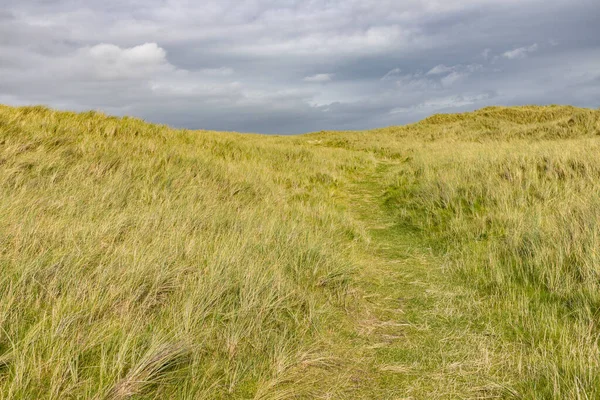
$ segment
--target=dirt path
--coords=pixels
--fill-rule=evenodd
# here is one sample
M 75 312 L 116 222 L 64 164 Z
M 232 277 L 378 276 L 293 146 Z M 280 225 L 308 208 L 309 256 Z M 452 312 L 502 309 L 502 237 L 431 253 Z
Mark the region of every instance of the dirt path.
M 389 399 L 419 399 L 492 398 L 505 397 L 506 391 L 493 381 L 494 369 L 490 348 L 492 344 L 484 325 L 477 316 L 476 296 L 460 287 L 445 268 L 443 257 L 434 254 L 417 235 L 400 227 L 383 204 L 384 184 L 402 166 L 382 161 L 373 175 L 364 177 L 353 184 L 348 206 L 352 215 L 364 224 L 371 241 L 370 245 L 364 249 L 359 280 L 370 305 L 360 322 L 358 330 L 370 364 L 368 368 L 370 378 L 362 382 L 356 394 L 356 398 Z

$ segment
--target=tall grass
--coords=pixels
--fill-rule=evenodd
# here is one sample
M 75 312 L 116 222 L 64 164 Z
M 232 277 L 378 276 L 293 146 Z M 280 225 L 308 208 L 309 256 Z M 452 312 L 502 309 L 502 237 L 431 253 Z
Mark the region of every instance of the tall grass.
M 482 109 L 473 113 L 434 116 L 416 124 L 364 132 L 322 132 L 294 138 L 171 129 L 130 118 L 115 118 L 92 112 L 79 114 L 53 111 L 42 107 L 0 108 L 0 397 L 9 399 L 64 398 L 118 399 L 135 398 L 351 398 L 363 392 L 350 390 L 374 382 L 367 367 L 360 378 L 348 375 L 367 350 L 351 337 L 357 329 L 355 310 L 369 305 L 358 293 L 354 265 L 365 265 L 367 239 L 363 224 L 349 213 L 357 181 L 372 179 L 372 190 L 386 189 L 379 200 L 393 218 L 401 235 L 413 236 L 448 261 L 447 279 L 477 292 L 480 302 L 454 308 L 477 311 L 498 351 L 490 355 L 501 368 L 508 395 L 526 398 L 600 398 L 600 360 L 598 311 L 600 307 L 600 163 L 600 111 L 555 106 Z M 386 393 L 401 393 L 401 388 L 389 388 Z
M 168 129 L 128 118 L 118 119 L 95 113 L 59 113 L 39 107 L 15 109 L 1 106 L 0 113 L 0 397 L 19 399 L 48 398 L 284 398 L 322 393 L 319 384 L 339 360 L 326 346 L 333 326 L 340 323 L 352 264 L 349 251 L 356 228 L 330 201 L 345 160 L 324 149 L 317 153 L 285 144 L 281 139 Z
M 600 169 L 597 158 L 600 153 L 600 112 L 581 111 L 543 127 L 534 124 L 540 117 L 533 112 L 524 123 L 530 129 L 519 128 L 521 135 L 491 136 L 486 132 L 467 132 L 461 140 L 459 131 L 433 141 L 422 142 L 418 151 L 413 151 L 396 176 L 396 182 L 390 185 L 386 196 L 388 206 L 397 216 L 398 223 L 426 238 L 433 247 L 446 254 L 462 282 L 475 287 L 488 297 L 485 313 L 505 343 L 504 364 L 515 373 L 513 390 L 524 398 L 596 398 L 600 396 L 600 349 L 598 345 L 600 298 Z M 433 118 L 434 123 L 444 123 L 452 120 L 453 116 Z M 514 121 L 517 110 L 501 114 L 504 118 Z

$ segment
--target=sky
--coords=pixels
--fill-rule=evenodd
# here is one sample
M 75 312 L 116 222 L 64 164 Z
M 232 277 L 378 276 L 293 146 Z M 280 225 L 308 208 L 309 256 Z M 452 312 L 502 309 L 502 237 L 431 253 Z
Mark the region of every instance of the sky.
M 326 130 L 357 130 L 410 123 L 435 113 L 468 111 L 490 105 L 567 104 L 596 108 L 600 106 L 600 1 L 591 0 L 240 0 L 0 0 L 0 103 L 14 105 L 42 104 L 67 110 L 99 110 L 112 115 L 132 115 L 154 122 L 185 128 L 287 134 Z

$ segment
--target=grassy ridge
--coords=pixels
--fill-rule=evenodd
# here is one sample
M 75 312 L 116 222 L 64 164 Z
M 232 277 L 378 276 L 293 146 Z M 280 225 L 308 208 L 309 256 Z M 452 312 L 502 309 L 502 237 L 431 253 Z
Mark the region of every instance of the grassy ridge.
M 595 398 L 599 396 L 600 350 L 598 346 L 598 319 L 600 284 L 598 250 L 600 246 L 600 170 L 596 159 L 600 149 L 598 139 L 583 139 L 545 142 L 512 141 L 493 145 L 454 144 L 451 149 L 435 146 L 404 169 L 388 193 L 389 204 L 398 214 L 398 222 L 427 236 L 433 246 L 448 254 L 452 268 L 489 298 L 485 304 L 498 331 L 509 343 L 518 343 L 519 348 L 505 352 L 506 363 L 519 372 L 522 380 L 515 387 L 526 398 Z
M 6 398 L 126 398 L 136 395 L 164 398 L 280 397 L 319 391 L 310 372 L 337 362 L 325 344 L 331 328 L 339 320 L 352 264 L 348 256 L 355 229 L 330 202 L 340 170 L 361 165 L 335 156 L 329 149 L 313 152 L 283 143 L 280 139 L 216 133 L 177 131 L 131 119 L 116 119 L 93 113 L 79 114 L 61 113 L 39 108 L 0 108 L 0 236 L 1 240 L 0 317 L 0 393 Z
M 535 398 L 599 398 L 600 350 L 598 346 L 599 275 L 600 263 L 598 256 L 600 229 L 600 171 L 597 160 L 600 148 L 600 111 L 557 106 L 542 107 L 491 107 L 465 114 L 436 115 L 416 124 L 371 131 L 366 141 L 363 134 L 322 135 L 323 144 L 375 153 L 389 171 L 382 179 L 386 180 L 382 198 L 389 213 L 395 216 L 396 229 L 423 241 L 445 260 L 447 276 L 455 279 L 463 287 L 476 290 L 480 298 L 465 297 L 459 308 L 472 312 L 472 318 L 484 326 L 482 335 L 494 338 L 491 348 L 484 338 L 473 348 L 484 347 L 494 356 L 488 367 L 496 370 L 487 379 L 500 383 L 502 397 Z
M 430 130 L 428 141 L 417 150 L 410 151 L 415 144 L 407 140 L 393 147 L 395 153 L 412 153 L 398 169 L 386 195 L 388 208 L 396 214 L 399 225 L 427 239 L 432 246 L 447 257 L 451 270 L 458 273 L 461 281 L 477 289 L 485 298 L 481 312 L 492 327 L 488 334 L 498 336 L 500 360 L 508 370 L 515 371 L 511 386 L 512 395 L 525 398 L 596 398 L 600 396 L 600 350 L 598 346 L 598 319 L 600 284 L 600 240 L 600 168 L 597 161 L 600 148 L 600 112 L 570 108 L 510 109 L 495 108 L 470 114 L 431 117 L 415 127 L 442 126 Z M 504 136 L 498 136 L 491 125 L 503 127 Z
M 600 168 L 596 160 L 600 145 L 600 111 L 556 106 L 482 109 L 473 113 L 434 116 L 416 124 L 364 132 L 324 132 L 294 137 L 277 137 L 180 130 L 92 113 L 62 113 L 39 107 L 15 108 L 1 106 L 0 111 L 0 297 L 0 395 L 5 398 L 359 398 L 432 397 L 432 389 L 442 398 L 481 396 L 480 382 L 497 382 L 503 388 L 494 395 L 529 398 L 593 398 L 600 395 L 597 312 L 599 304 Z M 411 252 L 434 253 L 446 267 L 439 279 L 453 283 L 442 291 L 470 291 L 470 296 L 451 297 L 458 323 L 441 332 L 405 331 L 406 340 L 393 339 L 394 368 L 378 365 L 378 347 L 361 336 L 373 296 L 390 297 L 383 284 L 366 284 L 369 275 L 380 274 L 367 250 L 379 241 L 365 227 L 383 212 L 396 233 L 385 242 L 411 245 Z M 421 368 L 421 379 L 410 379 L 409 365 L 428 360 L 435 350 L 442 361 L 450 348 L 456 360 L 467 359 L 479 339 L 489 366 L 462 380 L 456 371 Z M 424 300 L 408 279 L 398 283 L 416 298 L 402 312 L 425 326 L 437 326 L 445 300 Z M 475 331 L 469 346 L 447 344 L 447 331 Z M 425 263 L 400 265 L 401 272 L 432 269 Z M 365 195 L 376 202 L 356 212 L 357 196 Z M 439 388 L 428 384 L 433 376 L 443 375 Z M 378 379 L 384 370 L 403 379 Z M 466 322 L 470 318 L 481 322 L 478 332 Z M 400 314 L 385 314 L 389 326 Z M 398 255 L 390 251 L 385 262 L 391 263 Z M 442 283 L 430 282 L 440 293 Z

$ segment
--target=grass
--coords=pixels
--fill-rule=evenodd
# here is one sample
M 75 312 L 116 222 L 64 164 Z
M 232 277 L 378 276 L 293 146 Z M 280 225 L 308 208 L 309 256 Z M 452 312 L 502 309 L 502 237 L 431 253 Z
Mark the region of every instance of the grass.
M 484 307 L 503 339 L 519 348 L 507 350 L 504 356 L 507 367 L 518 371 L 519 380 L 513 387 L 524 398 L 595 398 L 600 397 L 598 333 L 599 287 L 600 204 L 597 197 L 600 192 L 600 171 L 597 166 L 598 140 L 581 138 L 554 142 L 498 143 L 493 147 L 469 144 L 454 146 L 454 153 L 441 149 L 436 150 L 435 163 L 429 158 L 415 162 L 414 169 L 408 166 L 400 183 L 393 186 L 387 197 L 398 213 L 398 222 L 426 232 L 431 244 L 448 255 L 453 270 L 488 298 Z
M 483 398 L 588 399 L 600 397 L 599 305 L 600 169 L 596 160 L 600 150 L 600 111 L 563 106 L 487 108 L 472 113 L 434 116 L 416 124 L 362 132 L 327 132 L 284 137 L 170 129 L 131 118 L 115 118 L 92 112 L 75 114 L 38 107 L 0 108 L 0 399 L 85 398 L 95 399 L 218 398 L 277 399 L 304 398 Z

